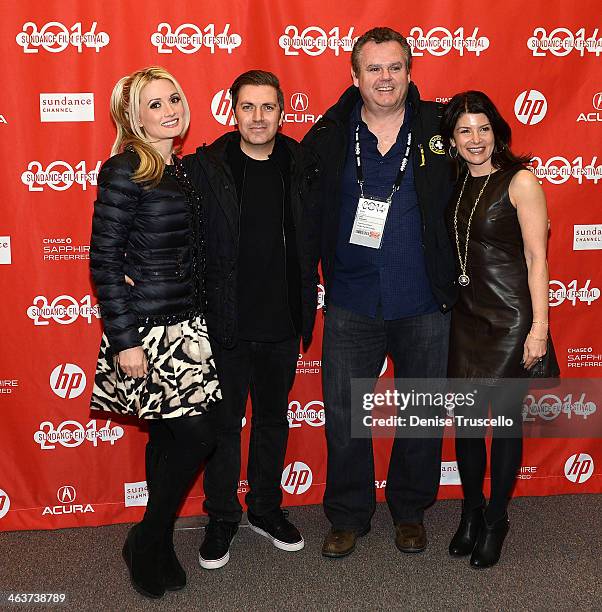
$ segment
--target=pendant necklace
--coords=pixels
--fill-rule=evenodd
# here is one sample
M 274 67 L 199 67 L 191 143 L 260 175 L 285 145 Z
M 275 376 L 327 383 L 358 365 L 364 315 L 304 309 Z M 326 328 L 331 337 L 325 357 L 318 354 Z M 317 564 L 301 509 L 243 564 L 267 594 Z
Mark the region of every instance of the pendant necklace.
M 457 221 L 458 221 L 458 211 L 468 177 L 470 173 L 467 171 L 455 209 L 454 218 L 454 225 L 455 237 L 461 273 L 458 278 L 459 284 L 464 287 L 468 286 L 470 282 L 470 278 L 467 274 L 467 265 L 469 241 L 470 232 L 473 215 L 484 191 L 489 181 L 493 168 L 492 167 L 475 201 L 469 216 L 467 225 L 464 258 L 461 253 L 459 237 Z

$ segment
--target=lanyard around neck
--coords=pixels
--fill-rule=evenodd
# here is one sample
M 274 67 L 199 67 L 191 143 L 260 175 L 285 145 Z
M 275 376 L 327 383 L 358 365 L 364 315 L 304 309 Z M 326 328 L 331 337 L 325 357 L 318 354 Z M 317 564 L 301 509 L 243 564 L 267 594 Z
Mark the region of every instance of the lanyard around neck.
M 408 131 L 407 142 L 405 152 L 402 160 L 390 195 L 386 200 L 390 204 L 394 194 L 400 188 L 407 166 L 409 160 L 412 136 L 411 131 Z M 360 194 L 363 199 L 364 196 L 363 188 L 364 180 L 361 162 L 361 150 L 359 136 L 360 125 L 358 121 L 355 132 L 355 145 L 356 167 L 357 180 L 360 187 Z

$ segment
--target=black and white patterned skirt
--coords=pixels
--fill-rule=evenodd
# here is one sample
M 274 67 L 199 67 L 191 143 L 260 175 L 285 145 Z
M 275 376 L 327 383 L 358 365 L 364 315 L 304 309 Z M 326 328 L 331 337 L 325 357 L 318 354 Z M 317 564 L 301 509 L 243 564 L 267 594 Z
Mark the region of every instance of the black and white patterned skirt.
M 132 415 L 144 419 L 175 418 L 183 416 L 195 416 L 207 412 L 211 405 L 221 399 L 221 392 L 204 319 L 199 316 L 194 319 L 171 325 L 139 328 L 143 346 L 148 362 L 148 375 L 143 378 L 126 377 L 117 364 L 117 356 L 112 352 L 107 337 L 103 334 L 100 348 L 90 409 L 110 411 L 125 415 Z

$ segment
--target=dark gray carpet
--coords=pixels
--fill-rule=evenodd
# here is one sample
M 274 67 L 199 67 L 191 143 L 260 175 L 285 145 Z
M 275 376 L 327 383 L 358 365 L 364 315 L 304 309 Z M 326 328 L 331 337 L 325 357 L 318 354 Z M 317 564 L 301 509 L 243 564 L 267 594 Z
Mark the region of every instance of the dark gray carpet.
M 511 506 L 511 529 L 500 564 L 489 570 L 472 570 L 466 560 L 451 559 L 447 553 L 448 541 L 457 524 L 459 501 L 440 501 L 428 512 L 427 525 L 430 541 L 428 549 L 420 555 L 403 555 L 394 546 L 394 534 L 387 508 L 380 503 L 372 523 L 372 531 L 359 541 L 356 552 L 346 559 L 331 560 L 320 557 L 321 542 L 328 525 L 319 506 L 291 508 L 290 517 L 305 535 L 306 547 L 302 552 L 288 553 L 276 549 L 267 540 L 243 526 L 232 544 L 230 564 L 219 570 L 205 571 L 197 565 L 197 547 L 203 534 L 198 519 L 181 519 L 175 536 L 176 550 L 188 573 L 188 588 L 155 601 L 145 599 L 131 589 L 120 551 L 128 526 L 122 525 L 94 528 L 0 534 L 0 591 L 25 591 L 66 592 L 69 602 L 65 610 L 267 610 L 602 610 L 602 495 L 517 498 Z M 13 606 L 1 609 L 30 609 Z

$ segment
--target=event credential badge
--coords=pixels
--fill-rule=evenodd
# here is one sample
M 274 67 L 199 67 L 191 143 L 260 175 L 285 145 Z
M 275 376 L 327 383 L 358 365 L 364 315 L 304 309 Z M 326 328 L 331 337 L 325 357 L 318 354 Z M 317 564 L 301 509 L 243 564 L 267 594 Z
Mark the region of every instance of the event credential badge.
M 360 197 L 359 199 L 354 222 L 351 232 L 349 243 L 376 249 L 380 248 L 382 238 L 390 205 L 390 201 Z

